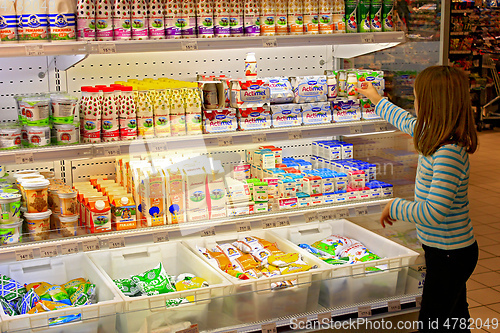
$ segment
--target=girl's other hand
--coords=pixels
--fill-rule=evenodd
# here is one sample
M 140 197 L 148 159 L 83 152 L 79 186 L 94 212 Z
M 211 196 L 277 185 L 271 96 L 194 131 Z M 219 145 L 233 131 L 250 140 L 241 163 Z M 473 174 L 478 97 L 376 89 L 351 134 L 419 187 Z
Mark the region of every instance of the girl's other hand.
M 391 205 L 394 200 L 394 199 L 387 204 L 382 212 L 380 220 L 381 224 L 383 227 L 384 228 L 386 227 L 386 223 L 392 226 L 393 224 L 396 220 L 390 217 L 390 209 Z
M 373 86 L 371 82 L 362 82 L 361 84 L 361 88 L 356 88 L 356 90 L 370 100 L 373 104 L 377 104 L 382 98 L 377 91 Z

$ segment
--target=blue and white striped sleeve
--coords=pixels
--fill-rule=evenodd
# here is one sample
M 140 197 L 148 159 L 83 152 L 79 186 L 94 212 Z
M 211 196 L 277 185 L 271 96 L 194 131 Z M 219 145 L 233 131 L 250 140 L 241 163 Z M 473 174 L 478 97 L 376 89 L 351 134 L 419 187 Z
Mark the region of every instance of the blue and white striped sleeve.
M 377 104 L 375 108 L 376 114 L 380 116 L 396 127 L 401 131 L 413 137 L 414 128 L 416 123 L 416 118 L 407 111 L 397 106 L 390 102 L 386 99 L 381 99 Z
M 415 202 L 397 198 L 392 202 L 390 209 L 390 216 L 395 219 L 414 223 L 426 226 L 437 226 L 443 223 L 449 214 L 456 197 L 464 175 L 467 171 L 466 168 L 465 157 L 459 150 L 449 146 L 441 147 L 433 156 L 432 163 L 429 167 L 432 167 L 432 179 L 427 198 L 423 201 Z M 417 187 L 423 185 L 416 183 Z

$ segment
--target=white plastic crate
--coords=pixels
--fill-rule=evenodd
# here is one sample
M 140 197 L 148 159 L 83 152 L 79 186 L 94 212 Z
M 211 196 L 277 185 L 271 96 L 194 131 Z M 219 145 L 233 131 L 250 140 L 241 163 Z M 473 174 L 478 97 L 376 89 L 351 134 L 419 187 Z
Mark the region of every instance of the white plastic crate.
M 113 289 L 104 276 L 85 254 L 74 254 L 59 257 L 39 259 L 0 265 L 0 272 L 22 284 L 27 284 L 37 282 L 46 282 L 56 285 L 64 284 L 70 280 L 82 277 L 96 285 L 96 295 L 97 303 L 89 305 L 34 314 L 29 314 L 14 316 L 9 316 L 4 313 L 3 308 L 0 312 L 2 331 L 31 332 L 31 331 L 57 333 L 69 332 L 76 333 L 101 332 L 115 332 L 116 320 L 116 313 L 122 311 L 122 299 Z M 48 326 L 48 319 L 70 314 L 81 314 L 82 320 L 61 325 Z
M 414 263 L 419 254 L 405 247 L 357 225 L 347 220 L 343 219 L 318 223 L 310 223 L 286 228 L 274 229 L 273 232 L 297 245 L 303 243 L 310 244 L 323 239 L 333 234 L 353 238 L 361 242 L 370 250 L 382 258 L 378 260 L 341 266 L 328 265 L 331 270 L 331 279 L 323 281 L 319 298 L 320 305 L 327 307 L 338 306 L 384 298 L 404 293 L 408 272 L 408 267 Z M 375 272 L 367 272 L 365 268 L 386 264 L 388 269 Z M 307 252 L 297 246 L 296 250 Z
M 172 241 L 156 245 L 149 245 L 95 252 L 88 255 L 105 276 L 107 282 L 112 284 L 114 289 L 124 299 L 123 308 L 124 314 L 119 316 L 119 330 L 125 332 L 136 332 L 141 326 L 147 317 L 157 312 L 180 308 L 205 309 L 210 309 L 221 302 L 214 302 L 213 307 L 210 303 L 212 299 L 230 294 L 232 287 L 231 283 L 218 272 L 205 262 L 195 255 L 179 241 Z M 133 275 L 138 275 L 157 266 L 161 261 L 168 275 L 178 275 L 184 273 L 190 273 L 205 279 L 210 286 L 207 287 L 152 296 L 129 297 L 124 295 L 114 283 L 112 279 L 129 278 Z M 166 300 L 177 298 L 193 296 L 195 303 L 173 308 L 166 309 Z
M 223 310 L 225 314 L 243 322 L 257 321 L 289 315 L 317 309 L 320 285 L 320 280 L 328 278 L 331 270 L 327 264 L 307 253 L 303 253 L 303 260 L 309 264 L 318 266 L 318 268 L 293 274 L 288 274 L 276 277 L 247 280 L 240 280 L 226 273 L 222 273 L 234 284 L 234 292 L 232 296 L 223 298 Z M 199 257 L 206 261 L 207 259 L 197 250 L 197 246 L 212 249 L 218 244 L 232 243 L 240 237 L 249 236 L 255 236 L 276 244 L 279 249 L 286 253 L 298 252 L 296 246 L 290 242 L 281 238 L 266 230 L 241 233 L 222 233 L 212 237 L 196 238 L 183 240 Z M 297 280 L 295 286 L 273 291 L 270 284 L 287 280 Z

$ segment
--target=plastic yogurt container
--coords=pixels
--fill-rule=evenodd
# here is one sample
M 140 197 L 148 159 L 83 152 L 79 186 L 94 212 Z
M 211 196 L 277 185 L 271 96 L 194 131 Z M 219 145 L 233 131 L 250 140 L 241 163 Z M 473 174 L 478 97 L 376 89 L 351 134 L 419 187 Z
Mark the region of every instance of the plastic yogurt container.
M 22 181 L 21 185 L 24 191 L 26 200 L 26 206 L 29 213 L 35 213 L 46 212 L 48 209 L 48 189 L 50 182 L 45 179 L 37 179 L 33 180 Z
M 8 224 L 13 222 L 19 220 L 20 216 L 21 199 L 21 195 L 17 193 L 0 193 L 0 224 Z
M 58 190 L 57 194 L 59 198 L 60 208 L 60 212 L 61 216 L 75 215 L 78 211 L 77 210 L 77 192 L 73 190 L 67 190 L 61 189 L 59 190 Z
M 51 143 L 51 134 L 50 136 L 51 131 L 49 126 L 25 126 L 26 133 L 27 137 L 27 147 L 38 147 L 49 146 Z
M 60 224 L 59 229 L 63 237 L 67 237 L 76 236 L 78 227 L 78 219 L 79 215 L 75 215 L 65 216 L 61 215 L 60 214 L 59 219 Z
M 52 139 L 54 144 L 59 145 L 66 145 L 79 143 L 79 132 L 73 123 L 69 124 L 54 124 L 52 130 Z
M 15 149 L 20 148 L 22 143 L 21 138 L 21 127 L 17 125 L 4 125 L 0 127 L 0 149 L 2 150 L 11 149 Z
M 45 240 L 49 238 L 50 232 L 50 217 L 52 213 L 49 209 L 48 211 L 40 213 L 24 213 L 24 217 L 26 220 L 28 232 L 28 236 L 31 241 L 36 241 Z
M 0 244 L 5 245 L 18 243 L 22 241 L 22 220 L 17 220 L 19 221 L 12 222 L 8 224 L 0 224 Z
M 59 124 L 72 124 L 74 120 L 75 112 L 78 98 L 70 95 L 58 93 L 59 94 L 51 94 L 50 96 L 52 108 L 52 119 L 54 123 Z
M 50 97 L 42 95 L 43 96 L 35 96 L 23 98 L 20 102 L 21 113 L 24 117 L 26 125 L 37 126 L 45 126 L 49 125 L 50 111 Z

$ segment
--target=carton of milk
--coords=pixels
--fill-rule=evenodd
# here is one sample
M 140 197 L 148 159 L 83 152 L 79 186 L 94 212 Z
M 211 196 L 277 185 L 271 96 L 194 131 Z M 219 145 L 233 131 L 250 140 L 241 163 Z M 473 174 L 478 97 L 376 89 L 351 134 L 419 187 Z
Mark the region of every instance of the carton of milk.
M 265 106 L 256 107 L 240 108 L 237 110 L 237 114 L 238 124 L 239 130 L 247 130 L 266 129 L 271 127 L 271 115 L 269 106 L 263 105 Z
M 361 120 L 361 113 L 359 101 L 344 99 L 338 99 L 333 102 L 333 109 L 332 114 L 334 122 L 357 121 Z
M 207 172 L 207 191 L 206 189 L 207 196 L 209 215 L 211 219 L 226 217 L 226 196 L 225 173 L 224 169 L 222 165 L 221 161 L 215 160 L 210 159 L 210 166 Z
M 165 178 L 163 173 L 160 169 L 159 171 L 148 171 L 143 173 L 143 177 L 141 177 L 139 187 L 142 194 L 141 200 L 142 212 L 146 219 L 147 226 L 158 226 L 166 224 L 165 203 Z
M 272 127 L 277 128 L 281 127 L 285 127 L 300 126 L 302 123 L 302 113 L 301 106 L 297 104 L 283 104 L 279 105 L 271 105 L 271 115 Z
M 208 213 L 206 189 L 206 174 L 204 169 L 198 166 L 192 165 L 184 167 L 184 172 L 185 182 L 186 206 L 187 220 L 192 221 L 207 220 L 209 216 Z
M 227 109 L 207 110 L 203 110 L 203 133 L 211 133 L 232 132 L 237 130 L 237 125 L 236 109 L 232 108 L 225 108 Z
M 320 103 L 306 103 L 301 105 L 302 111 L 302 119 L 304 125 L 323 124 L 332 123 L 332 117 L 331 106 L 329 102 L 322 102 Z
M 291 81 L 294 93 L 294 103 L 302 103 L 323 102 L 327 102 L 327 85 L 326 76 L 300 76 L 296 77 L 292 77 Z

